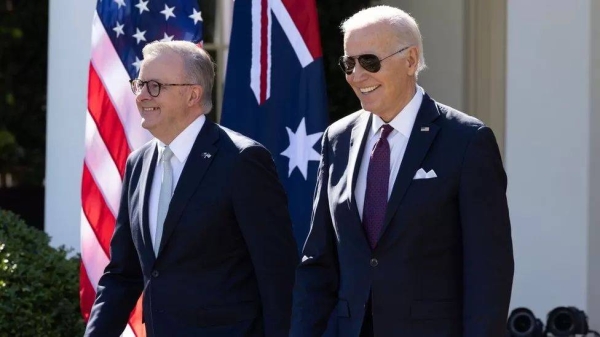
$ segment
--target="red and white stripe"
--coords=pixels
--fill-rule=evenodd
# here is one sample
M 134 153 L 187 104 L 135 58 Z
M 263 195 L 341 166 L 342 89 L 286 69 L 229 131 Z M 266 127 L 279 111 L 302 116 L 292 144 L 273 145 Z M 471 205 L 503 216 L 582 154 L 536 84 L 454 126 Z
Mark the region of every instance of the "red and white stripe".
M 128 154 L 148 141 L 152 136 L 140 126 L 140 116 L 128 83 L 129 77 L 96 12 L 92 27 L 92 54 L 89 71 L 88 104 L 86 119 L 85 154 L 82 181 L 81 242 L 82 263 L 80 277 L 81 309 L 87 321 L 95 296 L 95 291 L 99 280 L 109 260 L 109 247 L 119 206 L 122 181 Z M 146 336 L 141 322 L 141 307 L 139 303 L 122 336 Z
M 315 6 L 308 5 L 305 0 L 252 0 L 252 48 L 250 85 L 259 104 L 263 104 L 270 96 L 271 80 L 271 31 L 273 14 L 277 19 L 295 52 L 302 67 L 306 67 L 318 57 L 322 55 L 319 37 L 318 24 L 307 24 L 305 23 L 318 20 Z M 304 23 L 299 26 L 295 23 Z
M 271 52 L 271 37 L 272 17 L 270 7 L 270 0 L 252 0 L 252 45 L 250 85 L 259 104 L 263 104 L 270 96 Z

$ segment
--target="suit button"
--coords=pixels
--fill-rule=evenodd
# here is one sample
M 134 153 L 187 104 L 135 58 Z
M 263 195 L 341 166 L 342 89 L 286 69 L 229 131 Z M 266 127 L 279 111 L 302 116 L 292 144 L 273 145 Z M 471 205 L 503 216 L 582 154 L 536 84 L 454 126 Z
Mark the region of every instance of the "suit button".
M 372 258 L 370 261 L 370 265 L 373 267 L 376 267 L 378 264 L 378 260 L 376 258 Z
M 159 272 L 157 270 L 153 270 L 155 271 L 152 271 L 151 275 L 153 276 L 151 277 L 157 278 L 159 276 Z

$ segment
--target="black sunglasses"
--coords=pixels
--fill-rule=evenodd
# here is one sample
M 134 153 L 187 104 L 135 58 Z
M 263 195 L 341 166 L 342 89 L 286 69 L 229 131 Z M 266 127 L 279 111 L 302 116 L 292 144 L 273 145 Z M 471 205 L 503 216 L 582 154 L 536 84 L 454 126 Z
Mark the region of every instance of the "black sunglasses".
M 343 72 L 347 75 L 351 75 L 353 73 L 356 62 L 357 59 L 362 68 L 369 72 L 374 73 L 378 72 L 381 68 L 381 63 L 382 61 L 411 47 L 412 46 L 407 46 L 381 59 L 379 59 L 376 55 L 370 54 L 366 54 L 355 56 L 349 56 L 345 55 L 340 57 L 339 61 L 339 65 Z

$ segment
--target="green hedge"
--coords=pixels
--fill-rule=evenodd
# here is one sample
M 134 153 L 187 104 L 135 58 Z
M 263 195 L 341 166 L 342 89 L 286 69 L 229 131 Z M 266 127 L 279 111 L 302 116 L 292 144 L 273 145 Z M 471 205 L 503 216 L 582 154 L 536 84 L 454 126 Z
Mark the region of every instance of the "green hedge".
M 79 307 L 78 279 L 79 271 L 79 256 L 70 257 L 71 252 L 63 247 L 56 249 L 49 245 L 50 239 L 46 233 L 28 226 L 15 214 L 7 211 L 0 210 L 0 336 L 81 336 L 85 330 Z

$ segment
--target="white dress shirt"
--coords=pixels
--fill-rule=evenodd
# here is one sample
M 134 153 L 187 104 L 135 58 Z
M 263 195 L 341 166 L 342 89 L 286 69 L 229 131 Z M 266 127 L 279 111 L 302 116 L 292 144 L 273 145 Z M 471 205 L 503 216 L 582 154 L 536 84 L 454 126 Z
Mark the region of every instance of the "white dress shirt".
M 411 100 L 389 124 L 394 129 L 387 138 L 390 146 L 390 174 L 388 192 L 388 200 L 391 194 L 393 186 L 400 167 L 415 120 L 423 99 L 424 90 L 418 85 L 416 92 Z M 371 153 L 373 148 L 380 136 L 381 126 L 386 123 L 378 116 L 372 115 L 373 120 L 371 126 L 368 130 L 367 140 L 361 161 L 355 191 L 355 197 L 359 214 L 362 220 L 363 213 L 367 176 Z
M 174 155 L 170 159 L 173 172 L 173 190 L 174 192 L 186 161 L 191 151 L 191 149 L 197 137 L 205 122 L 206 118 L 203 114 L 196 119 L 173 140 L 169 146 Z M 161 179 L 163 175 L 163 168 L 160 160 L 162 157 L 164 149 L 167 145 L 156 139 L 155 140 L 158 146 L 159 155 L 153 176 L 149 199 L 149 225 L 151 240 L 154 244 L 156 234 L 159 196 L 161 185 Z

